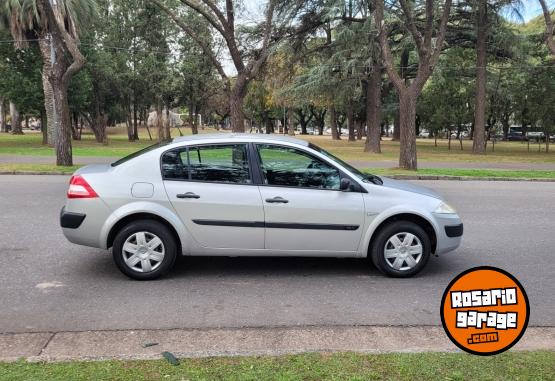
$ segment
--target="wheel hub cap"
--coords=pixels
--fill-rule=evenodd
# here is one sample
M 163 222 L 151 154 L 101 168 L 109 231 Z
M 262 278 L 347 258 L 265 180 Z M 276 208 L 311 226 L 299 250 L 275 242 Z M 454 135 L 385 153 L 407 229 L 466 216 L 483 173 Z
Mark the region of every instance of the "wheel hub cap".
M 391 267 L 399 271 L 405 271 L 413 269 L 421 260 L 423 253 L 423 248 L 420 239 L 414 234 L 406 232 L 400 232 L 402 233 L 397 233 L 389 238 L 386 242 L 384 249 L 384 255 L 386 263 Z
M 138 272 L 150 272 L 156 270 L 161 264 L 164 258 L 165 250 L 162 240 L 154 234 L 149 232 L 137 232 L 128 237 L 124 243 L 122 250 L 122 256 L 125 264 L 131 269 Z

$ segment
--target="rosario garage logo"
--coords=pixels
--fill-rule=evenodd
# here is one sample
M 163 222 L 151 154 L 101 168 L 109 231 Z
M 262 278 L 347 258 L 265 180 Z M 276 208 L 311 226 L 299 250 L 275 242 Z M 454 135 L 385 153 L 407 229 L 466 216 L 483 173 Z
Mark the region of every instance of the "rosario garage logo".
M 440 313 L 443 327 L 453 343 L 466 352 L 479 355 L 491 355 L 503 352 L 515 345 L 525 332 L 529 318 L 529 304 L 527 296 L 522 286 L 515 277 L 505 271 L 494 267 L 484 266 L 470 269 L 458 275 L 448 286 L 443 295 Z

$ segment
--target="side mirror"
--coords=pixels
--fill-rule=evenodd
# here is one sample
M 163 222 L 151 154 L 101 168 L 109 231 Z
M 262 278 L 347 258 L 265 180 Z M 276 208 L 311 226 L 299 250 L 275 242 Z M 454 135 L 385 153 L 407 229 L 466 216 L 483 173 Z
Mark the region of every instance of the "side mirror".
M 342 178 L 340 181 L 340 190 L 345 192 L 353 190 L 354 188 L 353 184 L 352 184 L 350 179 L 346 178 Z

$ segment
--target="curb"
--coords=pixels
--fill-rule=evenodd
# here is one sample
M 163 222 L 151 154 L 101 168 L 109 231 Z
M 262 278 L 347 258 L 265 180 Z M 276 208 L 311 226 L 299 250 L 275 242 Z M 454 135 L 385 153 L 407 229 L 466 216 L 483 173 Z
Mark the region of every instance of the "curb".
M 371 353 L 412 352 L 461 352 L 448 338 L 441 326 L 298 326 L 293 327 L 183 329 L 62 332 L 47 332 L 0 334 L 0 361 L 15 361 L 23 358 L 29 361 L 52 361 L 126 359 L 160 359 L 162 351 L 168 351 L 181 358 L 191 358 L 220 356 L 279 355 L 312 352 L 348 352 Z M 525 334 L 512 350 L 522 351 L 539 350 L 555 350 L 555 327 L 529 327 Z
M 440 180 L 463 181 L 509 181 L 532 182 L 555 182 L 555 178 L 518 178 L 496 177 L 463 176 L 445 176 L 441 175 L 437 176 L 433 175 L 384 175 L 384 177 L 401 180 Z M 73 174 L 60 171 L 47 172 L 33 171 L 25 171 L 15 170 L 13 171 L 0 171 L 0 175 L 59 175 L 70 176 Z

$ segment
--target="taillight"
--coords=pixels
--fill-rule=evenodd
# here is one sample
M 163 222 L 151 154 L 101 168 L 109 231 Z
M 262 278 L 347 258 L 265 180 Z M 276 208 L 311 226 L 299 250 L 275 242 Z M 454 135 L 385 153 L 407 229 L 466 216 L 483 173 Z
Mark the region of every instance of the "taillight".
M 93 189 L 86 181 L 84 178 L 79 175 L 73 175 L 70 180 L 70 185 L 67 194 L 67 198 L 93 198 L 98 197 L 97 193 Z

